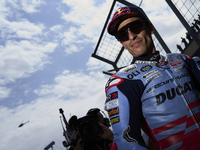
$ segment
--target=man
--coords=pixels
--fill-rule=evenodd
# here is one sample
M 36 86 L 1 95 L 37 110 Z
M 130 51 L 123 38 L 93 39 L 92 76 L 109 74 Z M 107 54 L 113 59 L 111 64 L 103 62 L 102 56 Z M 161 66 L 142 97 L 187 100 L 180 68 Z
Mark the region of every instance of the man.
M 161 150 L 165 149 L 170 150 L 174 149 L 179 150 L 189 150 L 190 149 L 195 150 L 200 149 L 200 100 L 199 96 L 200 88 L 200 59 L 196 57 L 192 59 L 182 54 L 167 54 L 166 56 L 162 56 L 156 50 L 151 36 L 153 33 L 153 26 L 140 8 L 132 6 L 130 7 L 124 7 L 117 10 L 108 26 L 108 33 L 116 37 L 118 40 L 133 57 L 132 64 L 119 71 L 112 76 L 107 83 L 106 88 L 106 94 L 107 98 L 105 104 L 105 108 L 108 112 L 114 133 L 114 142 L 112 150 L 142 150 L 151 149 L 146 146 L 141 134 L 141 129 L 152 139 L 155 144 L 157 149 Z
M 75 150 L 108 150 L 112 147 L 113 139 L 113 133 L 109 128 L 110 125 L 109 120 L 108 118 L 104 118 L 102 114 L 100 113 L 100 109 L 96 108 L 93 108 L 88 111 L 86 116 L 92 115 L 96 118 L 97 116 L 98 120 L 98 123 L 102 131 L 101 132 L 98 136 L 88 141 L 84 141 L 80 138 L 79 133 L 79 131 L 75 130 L 74 131 L 72 134 L 71 139 L 74 143 L 75 142 L 73 147 L 74 147 Z

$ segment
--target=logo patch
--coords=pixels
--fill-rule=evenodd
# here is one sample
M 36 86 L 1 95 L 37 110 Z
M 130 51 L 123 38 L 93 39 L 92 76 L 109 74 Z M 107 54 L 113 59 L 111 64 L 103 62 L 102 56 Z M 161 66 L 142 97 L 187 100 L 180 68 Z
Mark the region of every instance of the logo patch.
M 117 108 L 110 109 L 108 112 L 109 117 L 119 114 L 119 107 L 115 107 Z
M 108 95 L 106 99 L 106 103 L 107 102 L 114 99 L 118 98 L 118 91 L 117 91 L 115 92 L 114 92 Z
M 182 59 L 182 56 L 178 56 L 178 59 Z
M 159 55 L 159 54 L 155 55 L 149 59 L 151 60 L 151 61 L 156 59 Z
M 152 66 L 148 65 L 144 65 L 146 66 L 141 66 L 143 67 L 139 70 L 143 72 L 148 71 L 152 69 Z
M 134 143 L 138 143 L 136 139 L 132 138 L 129 134 L 130 129 L 131 129 L 129 125 L 124 131 L 123 134 L 123 138 L 128 142 Z
M 175 58 L 167 58 L 167 61 L 174 61 Z
M 174 68 L 174 71 L 177 72 L 181 70 L 184 70 L 185 69 L 184 66 L 182 66 Z
M 134 64 L 132 65 L 131 65 L 127 67 L 122 69 L 120 72 L 125 73 L 131 72 L 132 71 L 138 68 L 138 66 Z
M 162 74 L 160 73 L 158 73 L 154 75 L 146 80 L 147 83 L 157 78 L 162 76 Z
M 117 117 L 115 117 L 111 119 L 110 120 L 110 121 L 112 125 L 119 122 L 120 120 L 118 115 Z
M 110 101 L 106 103 L 105 104 L 105 110 L 107 110 L 113 107 L 119 106 L 119 102 L 118 99 L 116 100 Z
M 155 89 L 167 84 L 172 82 L 176 79 L 180 79 L 186 76 L 188 76 L 190 75 L 186 73 L 184 74 L 183 74 L 179 76 L 177 76 L 174 78 L 169 79 L 165 81 L 159 83 L 153 86 L 147 90 L 147 94 L 148 93 L 154 89 L 155 87 Z
M 128 79 L 132 79 L 141 73 L 138 71 L 134 71 L 136 72 L 132 72 L 132 73 L 127 75 L 127 77 Z
M 160 62 L 155 65 L 159 67 L 160 66 L 162 66 L 167 64 L 167 63 L 165 60 L 164 62 Z
M 142 76 L 143 79 L 145 79 L 152 75 L 153 74 L 159 71 L 155 69 L 155 70 L 149 72 Z
M 168 64 L 172 67 L 174 67 L 182 64 L 181 61 L 176 61 Z
M 179 85 L 176 87 L 166 90 L 166 92 L 165 93 L 161 93 L 157 95 L 156 96 L 157 105 L 159 105 L 165 102 L 167 98 L 169 100 L 170 100 L 174 99 L 177 95 L 181 95 L 188 92 L 188 91 L 192 91 L 193 90 L 193 86 L 191 81 L 184 83 L 184 85 L 183 86 Z
M 158 61 L 143 61 L 137 60 L 136 59 L 135 64 L 141 64 L 148 63 L 146 64 L 155 63 Z

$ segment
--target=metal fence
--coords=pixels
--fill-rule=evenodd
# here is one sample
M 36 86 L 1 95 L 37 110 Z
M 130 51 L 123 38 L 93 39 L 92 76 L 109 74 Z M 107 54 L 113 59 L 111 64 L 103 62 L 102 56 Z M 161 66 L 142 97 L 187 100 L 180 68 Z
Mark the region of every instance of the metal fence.
M 187 38 L 191 35 L 196 42 L 199 47 L 200 47 L 200 38 L 198 35 L 198 34 L 200 30 L 199 26 L 200 24 L 200 1 L 198 0 L 166 0 L 166 1 L 172 9 L 174 12 L 179 18 L 179 19 L 185 27 L 187 31 L 186 32 L 187 34 L 186 34 L 185 38 L 184 36 L 180 38 L 180 43 L 179 45 L 184 49 L 186 46 L 190 41 L 191 40 Z M 173 9 L 173 4 L 176 7 Z M 173 10 L 177 8 L 177 13 L 176 10 Z M 192 33 L 189 34 L 189 32 L 194 32 Z M 187 36 L 188 33 L 189 35 Z M 179 16 L 180 14 L 180 18 Z M 177 50 L 178 52 L 178 49 Z
M 123 0 L 114 0 L 112 5 L 108 16 L 101 34 L 99 40 L 97 44 L 94 52 L 92 55 L 92 56 L 113 66 L 113 69 L 107 71 L 102 72 L 109 75 L 111 75 L 122 67 L 126 66 L 130 64 L 133 58 L 124 48 L 114 37 L 107 33 L 107 27 L 112 18 L 112 17 L 118 8 L 123 7 L 129 5 L 135 5 Z M 155 29 L 153 36 L 152 35 L 156 48 L 162 53 L 160 54 L 165 54 L 167 49 L 168 52 L 170 52 L 168 48 L 164 42 L 159 35 L 157 31 Z M 156 31 L 156 35 L 155 32 L 155 30 Z M 159 41 L 158 39 L 159 37 Z

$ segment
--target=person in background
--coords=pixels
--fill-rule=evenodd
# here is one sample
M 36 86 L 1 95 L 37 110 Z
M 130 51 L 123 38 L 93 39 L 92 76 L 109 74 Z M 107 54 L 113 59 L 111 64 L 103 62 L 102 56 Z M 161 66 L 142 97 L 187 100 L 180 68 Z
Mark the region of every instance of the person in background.
M 111 146 L 112 148 L 113 138 L 114 138 L 113 133 L 109 128 L 110 126 L 109 119 L 105 117 L 105 119 L 102 114 L 98 108 L 93 108 L 88 111 L 86 116 L 91 115 L 96 115 L 96 116 L 98 119 L 98 123 L 100 127 L 102 130 L 101 134 L 100 134 L 96 137 L 93 139 L 89 141 L 85 142 L 81 139 L 79 135 L 79 131 L 78 130 L 74 130 L 72 134 L 71 139 L 73 142 L 73 146 L 74 150 L 110 150 Z M 69 119 L 69 123 L 71 122 Z M 75 122 L 74 120 L 73 122 Z

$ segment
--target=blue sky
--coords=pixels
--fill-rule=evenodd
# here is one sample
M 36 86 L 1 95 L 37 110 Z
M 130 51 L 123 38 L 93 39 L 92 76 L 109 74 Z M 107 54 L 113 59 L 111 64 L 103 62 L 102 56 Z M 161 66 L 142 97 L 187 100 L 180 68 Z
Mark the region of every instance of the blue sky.
M 59 108 L 63 108 L 65 115 L 69 119 L 70 115 L 76 114 L 79 117 L 84 116 L 89 109 L 93 107 L 98 107 L 103 109 L 105 99 L 104 88 L 106 82 L 109 77 L 101 72 L 112 68 L 112 67 L 98 60 L 91 57 L 112 3 L 112 0 L 55 0 L 1 0 L 0 3 L 0 67 L 0 104 L 0 149 L 33 150 L 38 150 L 42 149 L 52 141 L 55 141 L 54 150 L 65 150 L 61 143 L 64 139 L 59 117 Z M 164 0 L 144 0 L 142 6 L 154 25 L 169 47 L 172 52 L 176 52 L 176 45 L 181 43 L 180 36 L 185 37 L 185 30 L 167 5 Z M 29 120 L 29 123 L 18 129 L 19 124 Z M 129 2 L 139 5 L 140 0 L 130 0 Z

